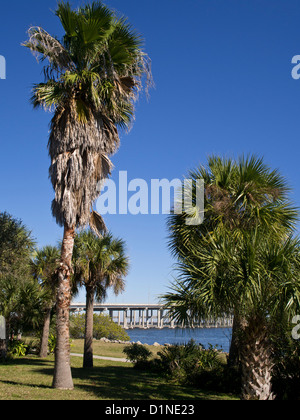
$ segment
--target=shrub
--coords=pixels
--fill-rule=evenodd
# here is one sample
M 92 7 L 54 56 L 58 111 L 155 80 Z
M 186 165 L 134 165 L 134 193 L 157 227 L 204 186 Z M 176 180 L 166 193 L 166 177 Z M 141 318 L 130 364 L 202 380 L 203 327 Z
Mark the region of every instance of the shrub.
M 125 347 L 123 351 L 126 355 L 128 360 L 135 364 L 136 365 L 134 366 L 139 368 L 143 367 L 147 364 L 148 360 L 152 355 L 152 352 L 143 345 L 137 344 L 138 343 L 134 343 L 130 345 Z
M 194 383 L 197 379 L 199 375 L 215 369 L 219 369 L 222 364 L 217 349 L 210 346 L 207 350 L 201 345 L 197 345 L 195 341 L 191 340 L 188 344 L 179 344 L 166 347 L 160 352 L 158 354 L 160 360 L 161 370 L 163 371 L 174 379 L 180 382 L 185 382 Z
M 299 340 L 293 340 L 287 331 L 286 336 L 283 334 L 274 342 L 273 349 L 274 366 L 272 382 L 273 384 L 273 390 L 278 400 L 300 400 L 300 344 Z
M 129 337 L 124 329 L 113 322 L 111 318 L 107 315 L 99 314 L 94 314 L 94 338 L 96 339 L 107 338 L 111 340 L 131 341 Z M 70 320 L 70 334 L 71 338 L 76 339 L 83 338 L 85 330 L 85 314 L 77 314 L 75 315 L 71 315 Z
M 171 378 L 179 383 L 192 385 L 205 390 L 228 393 L 239 394 L 241 387 L 241 377 L 239 369 L 228 367 L 224 357 L 223 361 L 221 355 L 217 347 L 209 345 L 208 349 L 201 345 L 197 345 L 193 339 L 187 344 L 175 345 L 166 347 L 157 355 L 161 358 L 157 362 L 160 366 L 160 371 L 165 373 Z
M 17 357 L 23 357 L 26 355 L 28 346 L 23 341 L 14 339 L 15 340 L 10 340 L 8 343 L 8 353 L 10 356 Z
M 196 388 L 204 389 L 208 391 L 222 392 L 227 394 L 230 393 L 238 395 L 241 390 L 241 377 L 240 368 L 230 367 L 225 364 L 220 363 L 220 364 L 209 369 L 197 369 L 190 375 L 188 375 L 188 382 L 192 385 L 198 387 Z
M 164 347 L 162 351 L 158 353 L 160 359 L 161 365 L 162 370 L 169 375 L 174 379 L 178 380 L 183 381 L 186 377 L 187 372 L 193 371 L 196 367 L 199 360 L 201 356 L 201 351 L 202 347 L 197 345 L 193 339 L 187 344 L 178 344 Z
M 26 340 L 26 345 L 27 347 L 26 354 L 38 354 L 40 350 L 40 340 L 38 339 L 29 339 L 29 336 Z

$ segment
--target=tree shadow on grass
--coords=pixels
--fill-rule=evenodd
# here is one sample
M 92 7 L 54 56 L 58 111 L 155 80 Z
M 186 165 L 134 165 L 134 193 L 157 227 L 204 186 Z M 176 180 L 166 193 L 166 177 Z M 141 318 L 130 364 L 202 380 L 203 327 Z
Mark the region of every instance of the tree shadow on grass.
M 80 366 L 82 362 L 76 361 L 72 367 L 72 373 L 75 389 L 80 390 L 88 395 L 92 395 L 100 400 L 193 400 L 224 399 L 221 395 L 209 393 L 187 386 L 179 386 L 167 380 L 155 373 L 133 369 L 131 366 L 120 365 L 116 366 L 107 365 L 107 363 L 98 361 L 93 369 L 84 369 Z M 54 370 L 53 359 L 23 358 L 25 359 L 16 359 L 8 364 L 14 365 L 31 367 L 35 374 L 47 376 L 53 376 Z M 16 385 L 28 387 L 33 386 L 44 389 L 50 389 L 51 387 L 45 384 L 39 383 L 39 379 L 36 376 L 31 383 L 27 383 L 21 376 L 19 382 L 6 378 L 1 379 L 1 382 L 8 385 Z
M 77 387 L 89 393 L 93 393 L 97 398 L 105 400 L 180 400 L 207 399 L 208 395 L 204 392 L 185 386 L 179 386 L 173 383 L 168 382 L 163 378 L 156 374 L 149 372 L 139 371 L 130 367 L 114 366 L 108 366 L 104 367 L 95 367 L 92 369 L 84 370 L 81 368 L 72 368 L 73 377 Z M 213 400 L 213 395 L 209 395 Z
M 36 385 L 33 384 L 29 384 L 31 383 L 26 384 L 19 382 L 9 380 L 5 380 L 1 379 L 0 381 L 2 384 L 14 386 L 21 386 L 31 388 Z M 41 384 L 40 385 L 39 383 L 38 388 L 43 389 L 49 389 L 49 386 Z
M 48 365 L 49 366 L 53 365 L 53 361 L 46 359 L 40 359 L 36 357 L 26 357 L 24 358 L 14 358 L 5 360 L 0 363 L 0 366 L 4 366 L 8 367 L 13 366 L 39 366 L 43 367 Z

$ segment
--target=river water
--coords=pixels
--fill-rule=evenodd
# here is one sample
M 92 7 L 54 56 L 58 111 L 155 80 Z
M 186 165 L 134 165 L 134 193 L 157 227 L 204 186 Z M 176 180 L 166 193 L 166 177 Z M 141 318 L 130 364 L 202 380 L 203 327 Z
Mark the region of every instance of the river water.
M 156 342 L 162 345 L 167 344 L 179 344 L 186 343 L 192 339 L 201 344 L 206 348 L 210 345 L 217 346 L 225 352 L 229 352 L 230 343 L 231 341 L 232 329 L 226 328 L 207 328 L 190 330 L 181 328 L 175 329 L 163 328 L 165 329 L 134 329 L 125 331 L 130 337 L 131 341 L 135 342 L 139 341 L 144 344 L 152 345 Z

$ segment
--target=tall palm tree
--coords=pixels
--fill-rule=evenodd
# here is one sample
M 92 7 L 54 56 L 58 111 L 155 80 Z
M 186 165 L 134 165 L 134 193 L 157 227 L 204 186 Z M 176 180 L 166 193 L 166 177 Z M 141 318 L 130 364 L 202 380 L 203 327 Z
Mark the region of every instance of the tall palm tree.
M 128 272 L 129 266 L 129 261 L 125 251 L 125 244 L 123 240 L 113 238 L 112 234 L 107 234 L 102 237 L 98 237 L 90 231 L 86 231 L 81 233 L 76 237 L 74 253 L 75 279 L 86 288 L 86 320 L 85 333 L 84 356 L 83 367 L 88 368 L 93 367 L 93 322 L 94 304 L 95 298 L 99 301 L 104 301 L 108 288 L 112 288 L 116 295 L 123 291 L 125 287 L 125 278 Z
M 240 321 L 240 357 L 243 375 L 242 380 L 243 387 L 242 394 L 242 399 L 258 399 L 265 400 L 274 398 L 271 388 L 273 362 L 271 336 L 280 322 L 287 317 L 291 318 L 300 310 L 300 284 L 299 280 L 300 258 L 300 240 L 289 238 L 279 240 L 273 235 L 257 229 L 250 232 L 245 232 L 240 235 L 238 241 L 232 239 L 229 231 L 212 235 L 202 240 L 195 251 L 197 258 L 187 258 L 180 266 L 180 277 L 177 283 L 173 285 L 173 290 L 164 296 L 165 302 L 172 307 L 171 311 L 175 319 L 190 325 L 196 320 L 204 316 L 211 315 L 220 316 L 225 313 L 233 312 L 239 315 Z
M 56 247 L 50 246 L 46 246 L 36 252 L 35 256 L 32 262 L 32 271 L 34 276 L 40 283 L 45 292 L 44 309 L 45 314 L 40 348 L 40 357 L 43 358 L 47 357 L 48 351 L 48 344 L 51 316 L 51 312 L 55 304 L 57 287 L 57 271 L 60 259 L 60 250 Z
M 29 29 L 29 39 L 24 45 L 37 54 L 42 62 L 47 62 L 44 68 L 45 82 L 34 86 L 32 100 L 34 107 L 41 107 L 55 111 L 51 122 L 48 149 L 51 160 L 50 177 L 56 194 L 52 204 L 52 212 L 58 224 L 64 227 L 60 266 L 58 272 L 59 283 L 57 298 L 57 341 L 53 387 L 72 390 L 73 384 L 70 366 L 69 329 L 70 283 L 72 272 L 72 256 L 74 244 L 75 229 L 91 223 L 92 227 L 103 228 L 102 217 L 92 210 L 92 206 L 100 191 L 99 183 L 110 174 L 112 164 L 109 158 L 119 147 L 119 138 L 118 129 L 129 128 L 134 116 L 134 103 L 143 84 L 144 76 L 151 82 L 150 61 L 142 49 L 143 40 L 132 28 L 126 19 L 104 6 L 100 1 L 72 10 L 69 3 L 59 2 L 56 14 L 60 20 L 65 33 L 61 41 L 51 35 L 41 27 L 33 27 Z
M 279 236 L 288 235 L 294 227 L 298 216 L 297 210 L 288 201 L 289 186 L 278 170 L 272 170 L 264 163 L 262 158 L 258 158 L 254 156 L 242 156 L 236 160 L 232 158 L 223 158 L 216 156 L 210 156 L 206 167 L 202 166 L 190 172 L 187 178 L 195 185 L 198 179 L 203 179 L 205 187 L 204 202 L 204 222 L 199 225 L 189 225 L 186 220 L 192 216 L 184 212 L 180 214 L 173 213 L 168 219 L 169 239 L 169 246 L 172 254 L 182 262 L 187 258 L 191 259 L 193 254 L 193 247 L 198 247 L 197 243 L 202 239 L 221 232 L 225 229 L 229 231 L 233 241 L 238 238 L 241 233 L 253 230 L 258 226 Z M 238 340 L 239 318 L 238 314 L 234 314 L 233 334 L 229 358 L 229 364 L 236 364 L 238 357 Z M 191 189 L 193 205 L 196 206 L 195 190 Z M 197 208 L 195 207 L 195 216 L 197 216 Z M 181 208 L 183 203 L 179 202 Z

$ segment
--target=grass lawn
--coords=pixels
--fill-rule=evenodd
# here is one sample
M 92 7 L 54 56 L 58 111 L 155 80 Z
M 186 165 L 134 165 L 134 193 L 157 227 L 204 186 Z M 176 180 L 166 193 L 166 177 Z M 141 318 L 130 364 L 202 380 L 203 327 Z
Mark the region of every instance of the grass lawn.
M 51 388 L 54 364 L 54 356 L 49 356 L 45 361 L 33 356 L 17 359 L 0 365 L 0 400 L 128 400 L 185 400 L 189 399 L 202 400 L 223 400 L 236 399 L 232 396 L 206 393 L 194 388 L 175 385 L 153 373 L 134 370 L 131 364 L 107 361 L 95 360 L 94 369 L 82 370 L 82 358 L 72 357 L 72 371 L 75 388 L 73 391 L 60 391 Z M 119 357 L 119 350 L 114 353 L 108 351 L 107 356 Z M 72 352 L 76 350 L 72 347 Z M 102 351 L 100 355 L 105 355 Z
M 99 340 L 94 340 L 93 345 L 93 351 L 95 356 L 99 356 L 119 358 L 126 358 L 126 356 L 123 352 L 124 347 L 130 344 L 129 342 L 127 345 L 111 343 L 104 343 Z M 72 340 L 71 349 L 71 353 L 83 354 L 84 350 L 84 340 L 78 340 Z M 153 354 L 155 357 L 158 351 L 160 351 L 162 347 L 146 346 Z
M 93 343 L 93 352 L 95 356 L 99 356 L 119 358 L 126 358 L 126 356 L 123 352 L 124 347 L 130 344 L 129 342 L 127 345 L 111 343 L 104 343 L 99 340 L 95 340 Z M 71 353 L 83 354 L 84 350 L 84 340 L 77 339 L 72 341 L 71 348 Z M 158 352 L 162 350 L 164 346 L 157 347 L 155 346 L 146 345 L 145 347 L 149 349 L 152 353 L 155 358 Z M 220 358 L 225 362 L 226 358 L 225 353 L 220 353 Z

